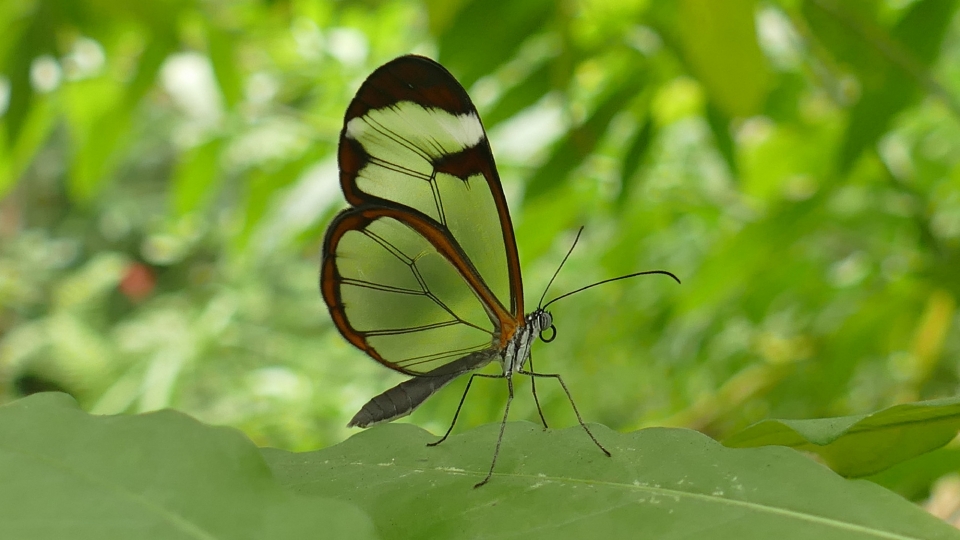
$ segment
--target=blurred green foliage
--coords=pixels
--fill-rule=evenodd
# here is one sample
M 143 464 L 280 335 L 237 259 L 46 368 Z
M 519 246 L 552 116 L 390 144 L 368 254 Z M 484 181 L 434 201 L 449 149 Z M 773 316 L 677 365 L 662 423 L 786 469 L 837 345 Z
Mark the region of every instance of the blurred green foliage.
M 580 225 L 587 231 L 550 294 L 630 271 L 666 268 L 684 280 L 682 287 L 655 276 L 609 285 L 556 304 L 557 340 L 533 350 L 538 370 L 563 373 L 585 418 L 623 431 L 649 425 L 686 425 L 720 437 L 766 417 L 801 418 L 865 413 L 891 404 L 954 395 L 960 382 L 960 82 L 960 21 L 954 0 L 521 1 L 154 0 L 6 0 L 0 11 L 0 401 L 51 387 L 67 390 L 92 412 L 107 413 L 175 407 L 210 422 L 239 426 L 260 444 L 300 450 L 331 444 L 349 436 L 344 424 L 367 399 L 402 379 L 346 345 L 333 328 L 317 292 L 318 249 L 326 222 L 343 203 L 337 182 L 335 149 L 344 109 L 363 78 L 379 64 L 409 51 L 438 58 L 470 89 L 488 129 L 514 215 L 528 298 L 538 297 Z M 481 380 L 464 410 L 464 426 L 498 420 L 507 389 Z M 446 428 L 465 380 L 418 409 L 412 420 L 436 432 Z M 545 383 L 538 391 L 553 426 L 575 421 L 561 389 Z M 533 401 L 523 392 L 512 417 L 536 419 Z

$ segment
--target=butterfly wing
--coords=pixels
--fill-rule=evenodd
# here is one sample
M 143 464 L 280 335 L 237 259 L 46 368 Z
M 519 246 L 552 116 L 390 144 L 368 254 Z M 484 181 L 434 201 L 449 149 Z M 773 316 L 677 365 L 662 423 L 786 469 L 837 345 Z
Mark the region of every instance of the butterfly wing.
M 406 55 L 380 67 L 365 81 L 347 110 L 339 148 L 341 187 L 351 207 L 337 216 L 329 228 L 324 243 L 320 290 L 337 327 L 347 340 L 389 368 L 412 375 L 442 372 L 448 364 L 474 370 L 476 358 L 492 359 L 492 354 L 474 355 L 480 351 L 502 349 L 522 320 L 523 300 L 519 264 L 510 216 L 487 138 L 475 109 L 464 89 L 444 67 L 426 58 Z

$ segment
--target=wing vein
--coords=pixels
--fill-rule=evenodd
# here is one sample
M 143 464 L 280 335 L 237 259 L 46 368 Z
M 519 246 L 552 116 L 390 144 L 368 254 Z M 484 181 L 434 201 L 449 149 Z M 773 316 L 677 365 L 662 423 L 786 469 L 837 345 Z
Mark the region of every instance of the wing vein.
M 350 285 L 379 291 L 421 296 L 428 296 L 427 292 L 404 288 L 357 279 L 344 277 L 340 279 L 342 285 Z
M 416 154 L 427 162 L 432 164 L 432 159 L 426 151 L 411 141 L 398 134 L 375 119 L 368 117 L 363 119 L 375 130 L 387 138 Z
M 461 322 L 457 320 L 453 320 L 403 328 L 373 330 L 362 332 L 368 336 L 381 336 L 400 335 L 419 332 L 461 324 Z
M 370 162 L 382 168 L 418 179 L 429 182 L 433 177 L 432 175 L 428 175 L 381 158 L 374 156 L 370 156 Z
M 447 227 L 447 222 L 444 211 L 442 199 L 440 195 L 439 188 L 436 181 L 436 168 L 431 175 L 428 181 L 430 185 L 440 222 L 445 227 Z
M 440 360 L 446 358 L 459 357 L 465 354 L 489 348 L 490 344 L 487 343 L 469 347 L 414 357 L 410 357 L 396 362 L 404 367 L 409 367 Z

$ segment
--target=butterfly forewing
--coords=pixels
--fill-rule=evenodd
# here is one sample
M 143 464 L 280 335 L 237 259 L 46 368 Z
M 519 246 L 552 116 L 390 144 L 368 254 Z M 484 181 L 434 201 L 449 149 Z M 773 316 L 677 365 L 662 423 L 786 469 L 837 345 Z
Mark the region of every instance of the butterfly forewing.
M 467 94 L 451 74 L 438 64 L 427 58 L 408 56 L 399 58 L 379 68 L 364 82 L 347 111 L 340 143 L 341 183 L 348 202 L 356 206 L 372 200 L 385 200 L 417 210 L 437 221 L 460 245 L 479 274 L 507 311 L 516 318 L 522 315 L 522 289 L 512 225 L 488 141 L 477 113 Z
M 421 57 L 409 56 L 396 59 L 375 71 L 363 84 L 347 111 L 340 142 L 341 185 L 348 202 L 355 207 L 341 213 L 330 227 L 325 243 L 321 282 L 323 294 L 338 327 L 347 339 L 390 368 L 418 375 L 477 350 L 503 347 L 522 319 L 522 288 L 512 225 L 487 139 L 477 113 L 465 91 L 441 65 Z

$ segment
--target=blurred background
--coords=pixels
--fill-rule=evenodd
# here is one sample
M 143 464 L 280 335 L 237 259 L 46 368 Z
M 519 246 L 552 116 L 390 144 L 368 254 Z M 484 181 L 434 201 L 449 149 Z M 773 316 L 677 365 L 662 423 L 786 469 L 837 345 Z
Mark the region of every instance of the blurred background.
M 585 418 L 624 431 L 652 425 L 691 426 L 719 439 L 764 417 L 805 418 L 869 412 L 892 404 L 955 394 L 960 378 L 960 39 L 960 17 L 954 0 L 622 0 L 452 0 L 335 2 L 318 0 L 5 0 L 0 3 L 0 403 L 42 390 L 65 390 L 93 413 L 143 412 L 171 406 L 211 423 L 237 426 L 260 444 L 302 451 L 330 445 L 352 434 L 344 425 L 366 400 L 403 379 L 347 345 L 332 326 L 318 293 L 319 248 L 325 227 L 342 202 L 334 153 L 345 107 L 366 75 L 383 62 L 410 52 L 436 57 L 471 93 L 488 129 L 516 225 L 528 304 L 538 297 L 582 224 L 584 237 L 551 291 L 552 296 L 604 278 L 639 270 L 670 269 L 684 285 L 656 275 L 608 285 L 555 304 L 557 340 L 533 347 L 538 370 L 563 374 Z M 499 420 L 507 392 L 502 382 L 480 380 L 467 402 L 462 427 Z M 411 420 L 437 433 L 446 429 L 466 380 L 428 401 Z M 562 389 L 545 381 L 538 390 L 553 428 L 575 424 Z M 537 420 L 525 380 L 511 418 Z

